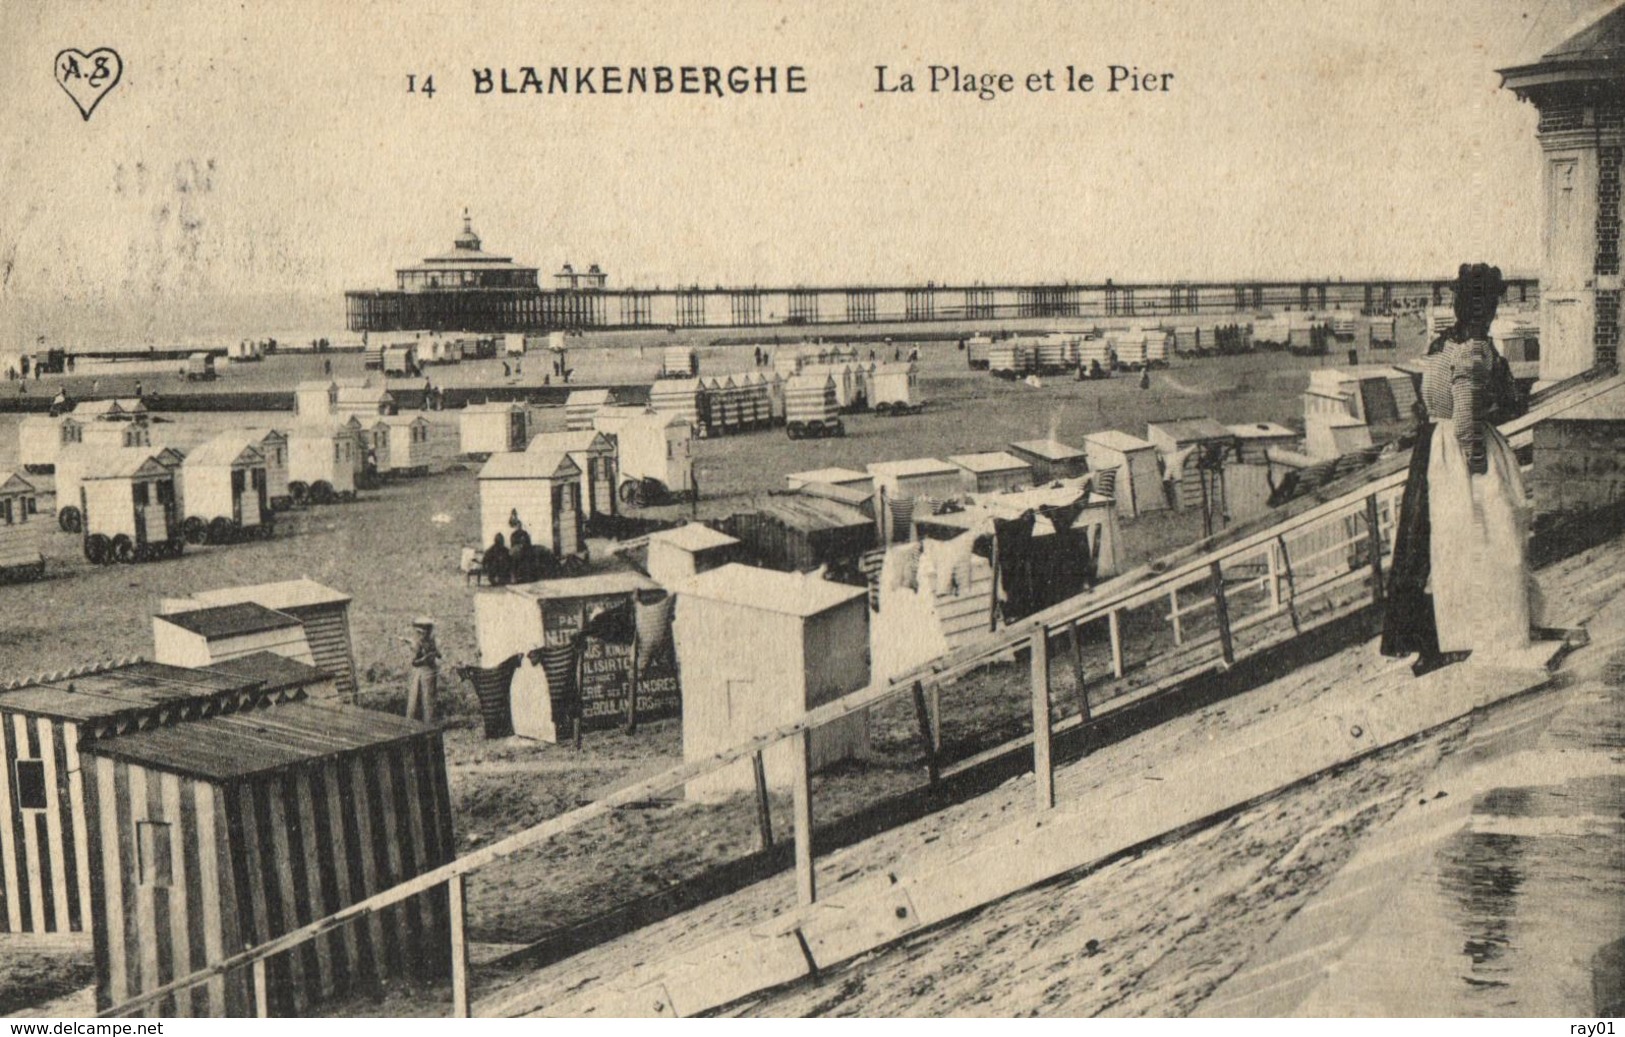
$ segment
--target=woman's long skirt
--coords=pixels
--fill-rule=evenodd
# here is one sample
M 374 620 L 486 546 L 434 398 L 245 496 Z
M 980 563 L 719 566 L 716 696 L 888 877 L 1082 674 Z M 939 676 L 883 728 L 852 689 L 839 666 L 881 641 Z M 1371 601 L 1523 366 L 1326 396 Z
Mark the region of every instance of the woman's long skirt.
M 1381 653 L 1390 656 L 1404 656 L 1416 653 L 1428 658 L 1440 653 L 1433 600 L 1428 591 L 1430 571 L 1430 515 L 1428 485 L 1428 472 L 1435 426 L 1428 422 L 1420 426 L 1402 495 L 1394 550 L 1389 567 L 1381 642 Z
M 1525 488 L 1513 451 L 1500 433 L 1492 425 L 1484 430 L 1488 467 L 1484 474 L 1471 474 L 1467 457 L 1456 437 L 1445 432 L 1433 436 L 1427 478 L 1432 565 L 1431 582 L 1439 649 L 1444 652 L 1473 651 L 1477 657 L 1512 651 L 1528 646 L 1531 621 L 1531 598 L 1526 557 L 1527 532 Z

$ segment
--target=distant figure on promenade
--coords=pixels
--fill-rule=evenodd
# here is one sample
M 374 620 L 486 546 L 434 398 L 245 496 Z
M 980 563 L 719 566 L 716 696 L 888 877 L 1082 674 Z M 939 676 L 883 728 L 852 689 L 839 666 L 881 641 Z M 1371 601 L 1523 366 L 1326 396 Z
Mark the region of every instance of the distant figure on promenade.
M 330 359 L 324 359 L 323 367 L 325 376 L 330 376 L 332 372 L 332 363 Z
M 427 722 L 434 720 L 439 670 L 440 652 L 435 641 L 433 630 L 434 622 L 430 617 L 421 616 L 414 620 L 415 639 L 403 639 L 412 645 L 413 651 L 405 714 L 408 719 L 416 719 Z
M 136 398 L 141 398 L 143 395 L 143 386 L 141 381 L 137 379 L 134 389 L 134 394 Z
M 1139 382 L 1139 388 L 1143 390 L 1149 389 L 1150 385 L 1150 370 L 1148 366 L 1142 370 Z
M 1504 286 L 1499 269 L 1483 264 L 1463 265 L 1454 288 L 1455 324 L 1432 342 L 1423 358 L 1415 440 L 1389 567 L 1381 651 L 1390 657 L 1418 653 L 1412 669 L 1418 676 L 1471 654 L 1491 655 L 1528 646 L 1538 610 L 1526 563 L 1527 535 L 1526 495 L 1518 462 L 1496 425 L 1518 416 L 1523 409 L 1509 365 L 1488 336 Z
M 69 409 L 68 399 L 64 388 L 59 388 L 50 405 L 49 416 L 53 417 L 57 417 L 64 413 Z

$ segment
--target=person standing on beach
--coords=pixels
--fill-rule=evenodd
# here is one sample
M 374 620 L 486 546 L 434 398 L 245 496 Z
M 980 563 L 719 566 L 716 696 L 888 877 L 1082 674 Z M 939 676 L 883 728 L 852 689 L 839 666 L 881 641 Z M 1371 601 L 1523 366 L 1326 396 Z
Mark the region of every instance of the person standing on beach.
M 435 719 L 435 700 L 437 693 L 440 654 L 433 634 L 434 620 L 426 616 L 420 616 L 414 620 L 415 639 L 401 638 L 413 647 L 413 653 L 405 711 L 406 718 L 429 722 Z

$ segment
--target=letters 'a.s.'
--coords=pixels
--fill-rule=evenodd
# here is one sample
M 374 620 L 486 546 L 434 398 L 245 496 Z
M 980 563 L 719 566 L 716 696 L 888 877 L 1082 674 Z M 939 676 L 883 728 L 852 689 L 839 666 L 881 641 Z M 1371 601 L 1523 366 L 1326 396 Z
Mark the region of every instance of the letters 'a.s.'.
M 54 63 L 54 76 L 57 82 L 72 99 L 86 121 L 109 91 L 119 82 L 122 72 L 122 60 L 117 52 L 111 48 L 101 47 L 87 53 L 71 48 L 63 50 L 56 55 Z

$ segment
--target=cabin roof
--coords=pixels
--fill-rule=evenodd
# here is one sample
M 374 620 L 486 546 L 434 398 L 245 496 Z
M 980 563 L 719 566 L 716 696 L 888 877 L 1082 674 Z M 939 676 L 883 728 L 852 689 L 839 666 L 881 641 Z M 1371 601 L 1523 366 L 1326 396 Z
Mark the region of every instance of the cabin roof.
M 571 578 L 538 581 L 527 584 L 509 586 L 500 591 L 540 600 L 552 600 L 607 596 L 662 589 L 659 584 L 640 573 L 627 569 L 606 572 Z
M 210 663 L 209 670 L 256 682 L 266 691 L 280 691 L 330 679 L 331 675 L 315 667 L 269 651 L 262 651 L 220 662 Z
M 565 402 L 567 407 L 579 406 L 598 405 L 610 402 L 612 394 L 610 389 L 586 389 L 572 391 Z
M 855 509 L 861 509 L 871 504 L 872 497 L 870 493 L 849 484 L 838 484 L 810 481 L 803 483 L 795 489 L 794 493 L 818 499 L 823 499 L 842 504 Z
M 270 709 L 209 717 L 183 725 L 156 728 L 90 743 L 85 750 L 96 755 L 211 782 L 231 781 L 362 751 L 433 733 L 432 726 L 381 712 L 351 706 L 298 702 Z
M 185 458 L 185 465 L 189 467 L 251 465 L 263 465 L 265 459 L 256 445 L 257 440 L 252 434 L 245 432 L 229 432 L 218 435 L 195 447 Z
M 696 553 L 701 551 L 728 546 L 739 543 L 738 539 L 700 523 L 688 523 L 671 529 L 659 531 L 649 534 L 648 539 L 651 543 L 658 542 L 669 544 L 682 550 Z
M 1030 470 L 1031 466 L 1026 462 L 1006 452 L 999 451 L 962 455 L 953 455 L 948 458 L 950 462 L 973 473 L 984 474 L 1024 470 Z
M 151 448 L 143 447 L 126 447 L 111 450 L 91 448 L 79 455 L 82 470 L 80 474 L 83 480 L 148 477 L 154 477 L 168 474 L 168 469 L 157 461 Z
M 492 414 L 497 413 L 510 414 L 517 411 L 523 411 L 527 409 L 524 404 L 517 402 L 488 402 L 477 404 L 472 404 L 463 408 L 461 413 L 465 415 L 474 414 Z
M 295 392 L 329 392 L 337 387 L 335 382 L 331 380 L 307 380 L 296 383 Z
M 252 601 L 243 601 L 231 604 L 208 606 L 188 611 L 162 614 L 156 618 L 210 640 L 225 639 L 274 630 L 302 626 L 299 619 Z
M 36 492 L 34 485 L 13 471 L 0 471 L 0 494 L 24 494 Z
M 861 512 L 858 508 L 821 495 L 808 494 L 799 491 L 792 493 L 775 493 L 753 502 L 754 510 L 771 517 L 789 528 L 804 532 L 816 532 L 873 525 L 873 519 Z
M 894 477 L 906 477 L 956 473 L 955 466 L 936 458 L 915 458 L 900 460 L 869 463 L 866 467 L 871 474 Z
M 613 453 L 615 448 L 602 433 L 592 429 L 571 431 L 564 431 L 536 434 L 526 448 L 526 452 L 565 454 L 569 453 L 595 451 Z
M 493 454 L 478 473 L 478 480 L 507 479 L 554 479 L 575 477 L 581 474 L 579 466 L 564 453 L 554 452 L 506 452 Z
M 806 618 L 822 613 L 851 601 L 867 598 L 867 588 L 831 582 L 815 576 L 783 572 L 732 563 L 698 575 L 682 584 L 678 589 L 680 596 L 715 601 L 765 611 Z
M 66 674 L 41 675 L 16 682 L 0 690 L 0 712 L 12 712 L 78 722 L 110 719 L 184 701 L 211 699 L 223 693 L 251 690 L 259 686 L 259 681 L 241 675 L 134 660 Z
M 1056 462 L 1083 459 L 1086 455 L 1082 449 L 1067 445 L 1053 439 L 1045 439 L 1009 443 L 1010 449 L 1032 455 L 1046 461 Z
M 193 593 L 192 598 L 207 605 L 220 605 L 255 602 L 269 609 L 277 610 L 333 604 L 347 604 L 351 597 L 308 578 L 221 588 Z
M 840 485 L 856 482 L 869 482 L 873 479 L 870 473 L 841 467 L 828 467 L 818 469 L 788 474 L 786 478 L 806 482 Z
M 1241 439 L 1290 438 L 1296 438 L 1297 434 L 1291 429 L 1279 424 L 1270 422 L 1257 422 L 1231 425 L 1227 427 L 1230 433 Z
M 1203 417 L 1189 417 L 1148 423 L 1148 430 L 1155 429 L 1164 433 L 1180 443 L 1233 438 L 1231 431 L 1211 418 Z
M 378 419 L 382 424 L 392 427 L 414 426 L 420 424 L 429 424 L 428 419 L 418 414 L 406 414 L 402 415 L 386 415 Z
M 1109 429 L 1085 435 L 1084 439 L 1085 443 L 1092 443 L 1104 448 L 1123 453 L 1154 449 L 1153 445 L 1144 440 L 1122 431 Z
M 682 378 L 678 379 L 659 379 L 653 382 L 650 387 L 650 397 L 662 396 L 694 394 L 700 391 L 704 384 L 704 380 L 699 378 Z

